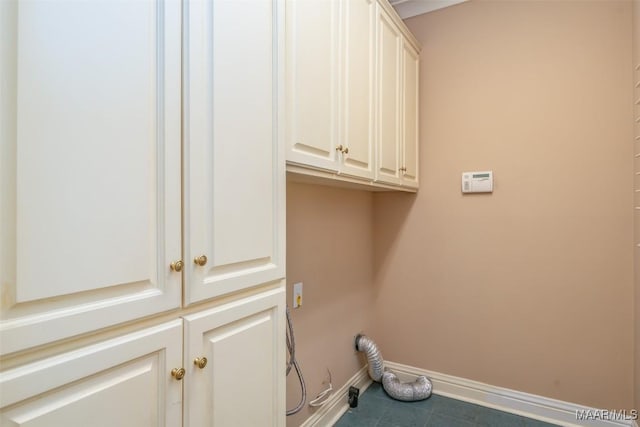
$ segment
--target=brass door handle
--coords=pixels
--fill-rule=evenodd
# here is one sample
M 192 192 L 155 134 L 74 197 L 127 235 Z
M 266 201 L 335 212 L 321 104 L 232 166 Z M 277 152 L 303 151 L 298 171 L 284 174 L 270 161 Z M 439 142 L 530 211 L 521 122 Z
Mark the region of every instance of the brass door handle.
M 172 377 L 173 377 L 177 380 L 182 380 L 184 377 L 186 372 L 184 368 L 173 368 L 171 372 Z
M 208 259 L 207 259 L 206 255 L 202 255 L 194 258 L 194 263 L 199 266 L 203 266 L 206 265 Z
M 202 356 L 204 357 L 194 359 L 194 363 L 198 368 L 202 369 L 206 367 L 208 361 L 206 357 Z
M 181 272 L 184 266 L 184 264 L 182 260 L 177 260 L 179 261 L 172 262 L 170 265 L 171 270 L 178 272 Z

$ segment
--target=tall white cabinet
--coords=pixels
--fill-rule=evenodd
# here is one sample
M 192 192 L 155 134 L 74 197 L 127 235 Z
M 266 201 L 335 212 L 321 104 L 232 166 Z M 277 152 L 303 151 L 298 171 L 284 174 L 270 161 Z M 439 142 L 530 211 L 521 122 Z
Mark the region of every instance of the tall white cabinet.
M 283 143 L 283 70 L 281 57 L 284 53 L 283 1 L 267 1 L 199 0 L 188 2 L 185 57 L 184 126 L 184 202 L 188 209 L 184 217 L 184 263 L 189 265 L 185 272 L 185 304 L 189 305 L 199 301 L 284 278 L 285 182 Z
M 0 267 L 1 303 L 0 354 L 11 353 L 179 307 L 181 303 L 181 277 L 167 267 L 181 256 L 180 158 L 181 154 L 181 2 L 167 0 L 160 9 L 155 2 L 25 1 L 2 2 L 2 65 L 2 157 L 9 170 L 3 170 L 0 198 L 2 229 Z
M 0 389 L 0 424 L 18 426 L 86 425 L 123 426 L 284 425 L 284 229 L 284 164 L 283 105 L 284 6 L 282 1 L 241 2 L 230 0 L 101 1 L 22 0 L 0 2 Z

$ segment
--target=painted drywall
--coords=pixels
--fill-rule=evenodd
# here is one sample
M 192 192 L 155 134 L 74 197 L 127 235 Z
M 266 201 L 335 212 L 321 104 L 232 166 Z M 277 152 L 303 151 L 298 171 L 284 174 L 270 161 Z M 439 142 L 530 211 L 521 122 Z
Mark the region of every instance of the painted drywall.
M 632 173 L 629 142 L 632 138 L 631 1 L 470 1 L 404 21 L 422 44 L 420 84 L 420 190 L 416 196 L 395 193 L 374 195 L 375 337 L 388 360 L 544 396 L 602 408 L 631 408 L 633 404 L 633 350 L 634 332 Z M 475 170 L 494 170 L 494 194 L 461 195 L 460 173 Z
M 640 222 L 640 157 L 635 157 L 636 154 L 640 156 L 640 123 L 636 125 L 634 120 L 634 144 L 633 148 L 634 162 L 634 172 L 637 178 L 634 184 L 635 195 L 634 212 L 635 243 L 634 248 L 635 253 L 634 258 L 635 275 L 634 279 L 635 289 L 635 407 L 640 409 L 640 245 Z M 634 76 L 632 84 L 634 85 L 634 118 L 640 118 L 640 98 L 640 0 L 633 0 L 633 58 Z
M 310 400 L 328 386 L 322 382 L 328 380 L 327 367 L 331 372 L 334 389 L 339 388 L 364 365 L 364 359 L 354 351 L 354 334 L 370 329 L 373 305 L 372 266 L 373 254 L 373 233 L 372 194 L 367 192 L 296 183 L 287 181 L 287 304 L 292 305 L 292 284 L 303 281 L 303 304 L 301 308 L 291 310 L 296 342 L 296 356 L 302 369 Z M 287 379 L 287 408 L 295 408 L 300 396 L 300 385 L 293 369 Z M 306 404 L 301 412 L 287 418 L 287 427 L 298 426 L 315 411 Z

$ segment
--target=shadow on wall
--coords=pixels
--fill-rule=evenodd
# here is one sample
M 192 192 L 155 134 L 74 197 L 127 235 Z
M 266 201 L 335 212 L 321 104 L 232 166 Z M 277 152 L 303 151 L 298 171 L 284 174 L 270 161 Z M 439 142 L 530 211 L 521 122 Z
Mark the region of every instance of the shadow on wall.
M 373 219 L 375 239 L 375 246 L 373 252 L 373 285 L 375 289 L 374 299 L 378 296 L 379 284 L 382 281 L 377 280 L 378 276 L 385 270 L 391 261 L 389 257 L 402 233 L 401 232 L 405 225 L 407 219 L 418 197 L 416 193 L 394 192 L 380 192 L 373 195 Z

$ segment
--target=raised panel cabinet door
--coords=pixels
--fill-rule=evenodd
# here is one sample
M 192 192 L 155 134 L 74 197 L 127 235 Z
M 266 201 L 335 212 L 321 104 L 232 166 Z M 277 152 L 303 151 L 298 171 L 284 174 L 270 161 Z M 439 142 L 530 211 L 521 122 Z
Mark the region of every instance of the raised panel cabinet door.
M 96 427 L 174 427 L 181 425 L 182 407 L 182 383 L 171 376 L 171 369 L 182 366 L 182 320 L 176 320 L 161 325 L 31 363 L 0 373 L 0 425 L 15 427 L 89 426 Z
M 149 1 L 23 0 L 0 2 L 0 74 L 3 80 L 0 101 L 1 138 L 0 223 L 0 353 L 6 354 L 178 307 L 181 301 L 181 277 L 168 266 L 180 257 L 181 50 L 181 4 L 179 0 Z
M 284 284 L 278 288 L 185 317 L 185 331 L 184 358 L 189 381 L 185 383 L 184 398 L 184 427 L 229 426 L 257 427 L 270 426 L 285 426 L 285 356 L 284 301 L 285 297 Z M 196 364 L 204 358 L 208 359 L 206 366 Z
M 401 91 L 401 33 L 395 24 L 383 9 L 379 7 L 377 26 L 378 36 L 378 74 L 377 78 L 378 114 L 377 159 L 376 180 L 383 183 L 400 185 L 402 181 L 401 173 Z
M 375 112 L 374 91 L 375 63 L 375 38 L 376 4 L 375 0 L 353 0 L 343 2 L 343 20 L 344 26 L 342 46 L 343 70 L 342 86 L 340 91 L 342 95 L 341 112 L 341 135 L 339 143 L 348 148 L 348 152 L 339 155 L 343 157 L 339 173 L 362 178 L 373 179 L 374 175 L 373 165 L 375 145 L 374 145 L 375 129 L 373 125 Z
M 286 49 L 287 113 L 286 158 L 288 162 L 330 171 L 337 171 L 339 158 L 336 150 L 338 134 L 338 121 L 339 39 L 339 23 L 340 1 L 319 0 L 286 0 L 286 30 L 287 38 Z
M 187 304 L 284 278 L 284 217 L 285 167 L 282 126 L 283 57 L 284 35 L 283 29 L 284 1 L 195 0 L 188 3 L 186 25 L 185 93 L 184 184 L 184 208 L 185 300 Z
M 417 52 L 405 41 L 403 44 L 403 148 L 403 158 L 402 185 L 418 189 L 418 157 L 419 133 L 419 57 Z

